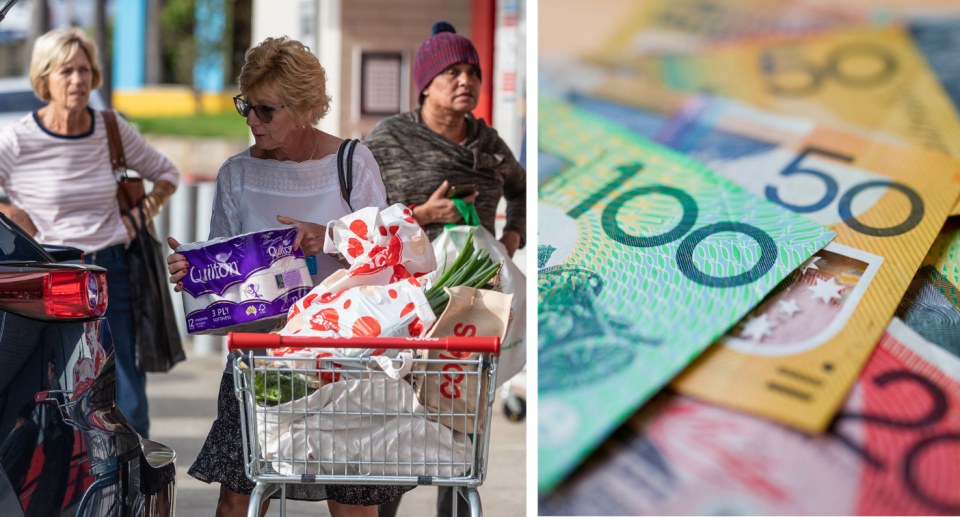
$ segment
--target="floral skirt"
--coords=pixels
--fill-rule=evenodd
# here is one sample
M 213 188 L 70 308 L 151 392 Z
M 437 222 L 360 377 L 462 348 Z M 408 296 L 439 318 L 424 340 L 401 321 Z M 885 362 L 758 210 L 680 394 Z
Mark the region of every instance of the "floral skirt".
M 223 374 L 218 399 L 218 417 L 214 422 L 197 459 L 188 471 L 190 475 L 206 483 L 216 482 L 237 493 L 249 495 L 256 485 L 244 475 L 242 436 L 239 403 L 234 394 L 233 374 Z M 288 484 L 287 489 L 287 499 L 318 501 L 332 499 L 341 504 L 350 505 L 376 505 L 395 500 L 415 486 Z M 271 497 L 280 498 L 279 491 Z

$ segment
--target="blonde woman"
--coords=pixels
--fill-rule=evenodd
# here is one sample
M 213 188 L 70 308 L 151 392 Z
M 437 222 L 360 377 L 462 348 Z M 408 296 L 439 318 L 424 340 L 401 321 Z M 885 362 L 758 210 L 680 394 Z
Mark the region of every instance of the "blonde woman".
M 325 223 L 365 207 L 386 208 L 386 197 L 378 166 L 370 151 L 361 144 L 356 147 L 353 164 L 353 189 L 350 199 L 353 211 L 341 195 L 336 156 L 342 139 L 312 127 L 329 111 L 325 73 L 316 57 L 302 43 L 284 38 L 269 38 L 248 52 L 238 82 L 242 95 L 236 98 L 237 109 L 251 130 L 256 144 L 227 160 L 219 171 L 209 238 L 227 237 L 283 225 L 298 225 L 296 242 L 307 257 L 316 257 L 317 271 L 312 277 L 315 285 L 344 265 L 321 252 L 326 229 L 319 222 Z M 188 473 L 206 483 L 218 482 L 221 486 L 217 517 L 246 515 L 249 496 L 255 485 L 245 477 L 242 458 L 241 425 L 238 402 L 234 395 L 232 364 L 228 362 L 221 384 L 218 403 L 218 416 L 198 457 Z M 288 490 L 288 498 L 306 500 L 327 500 L 331 516 L 377 516 L 377 505 L 397 498 L 412 487 L 369 486 L 292 485 Z M 168 258 L 171 281 L 179 292 L 188 266 L 182 254 L 171 254 Z M 175 248 L 180 244 L 171 238 L 170 245 Z
M 84 250 L 86 262 L 106 268 L 109 288 L 109 302 L 105 315 L 113 337 L 117 372 L 117 399 L 120 410 L 142 436 L 148 437 L 149 424 L 144 375 L 137 369 L 135 335 L 129 288 L 129 276 L 124 249 L 137 235 L 127 218 L 121 217 L 117 196 L 117 184 L 111 164 L 106 129 L 102 115 L 87 106 L 91 92 L 102 84 L 96 45 L 78 28 L 52 30 L 37 39 L 32 53 L 30 80 L 36 96 L 49 104 L 0 131 L 0 185 L 10 197 L 11 205 L 0 204 L 0 210 L 40 243 L 70 246 Z M 180 174 L 170 161 L 153 148 L 124 119 L 117 119 L 128 167 L 155 184 L 145 203 L 148 218 L 154 216 L 176 189 Z M 139 212 L 131 213 L 139 221 Z

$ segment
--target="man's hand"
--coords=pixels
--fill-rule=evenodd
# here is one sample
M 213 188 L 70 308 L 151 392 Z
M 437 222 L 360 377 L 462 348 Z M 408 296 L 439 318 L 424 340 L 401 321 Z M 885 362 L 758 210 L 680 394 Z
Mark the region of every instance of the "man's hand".
M 453 223 L 459 221 L 462 217 L 452 200 L 446 198 L 446 193 L 449 189 L 449 185 L 448 181 L 444 181 L 425 203 L 414 207 L 413 216 L 421 226 L 432 223 Z M 467 203 L 472 203 L 477 197 L 480 192 L 476 192 L 462 199 Z
M 510 230 L 505 230 L 500 240 L 500 241 L 506 248 L 509 257 L 512 258 L 515 252 L 519 247 L 522 238 L 518 232 Z
M 326 236 L 327 231 L 327 227 L 322 225 L 306 222 L 298 221 L 288 217 L 277 215 L 277 221 L 284 224 L 297 226 L 297 234 L 293 246 L 294 251 L 301 247 L 305 256 L 312 256 L 321 253 Z
M 37 230 L 27 213 L 19 208 L 12 205 L 0 204 L 0 213 L 4 214 L 22 229 L 30 236 L 36 236 Z

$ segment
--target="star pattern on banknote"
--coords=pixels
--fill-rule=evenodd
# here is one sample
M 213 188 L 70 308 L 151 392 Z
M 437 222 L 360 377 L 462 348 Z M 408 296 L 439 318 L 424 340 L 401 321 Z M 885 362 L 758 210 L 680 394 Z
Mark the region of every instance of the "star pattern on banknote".
M 836 282 L 835 278 L 831 276 L 830 280 L 825 280 L 818 278 L 814 281 L 816 282 L 814 286 L 807 288 L 814 293 L 810 297 L 819 299 L 828 304 L 833 299 L 839 300 L 844 287 Z
M 813 256 L 801 266 L 801 274 L 806 273 L 807 269 L 812 269 L 819 270 L 819 268 L 815 263 L 823 257 Z
M 766 314 L 763 314 L 750 320 L 745 326 L 742 335 L 745 337 L 751 338 L 758 342 L 762 340 L 763 337 L 771 333 L 772 329 L 776 326 L 776 323 L 769 320 Z
M 796 312 L 800 311 L 800 308 L 792 298 L 791 300 L 783 300 L 779 301 L 778 306 L 778 310 L 783 313 L 785 313 L 788 317 L 792 317 Z

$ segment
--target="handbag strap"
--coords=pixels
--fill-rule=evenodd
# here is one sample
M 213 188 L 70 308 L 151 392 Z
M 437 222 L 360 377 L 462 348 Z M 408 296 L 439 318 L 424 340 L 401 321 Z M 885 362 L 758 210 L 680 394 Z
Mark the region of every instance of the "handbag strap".
M 101 114 L 104 120 L 107 135 L 112 169 L 117 177 L 118 182 L 121 177 L 126 178 L 126 163 L 122 140 L 120 134 L 115 110 L 102 110 Z
M 346 139 L 341 144 L 338 150 L 337 157 L 338 176 L 340 184 L 341 194 L 351 211 L 354 211 L 350 202 L 350 198 L 353 188 L 353 181 L 352 169 L 353 157 L 356 146 L 360 140 L 350 139 Z M 343 159 L 346 154 L 346 160 Z

